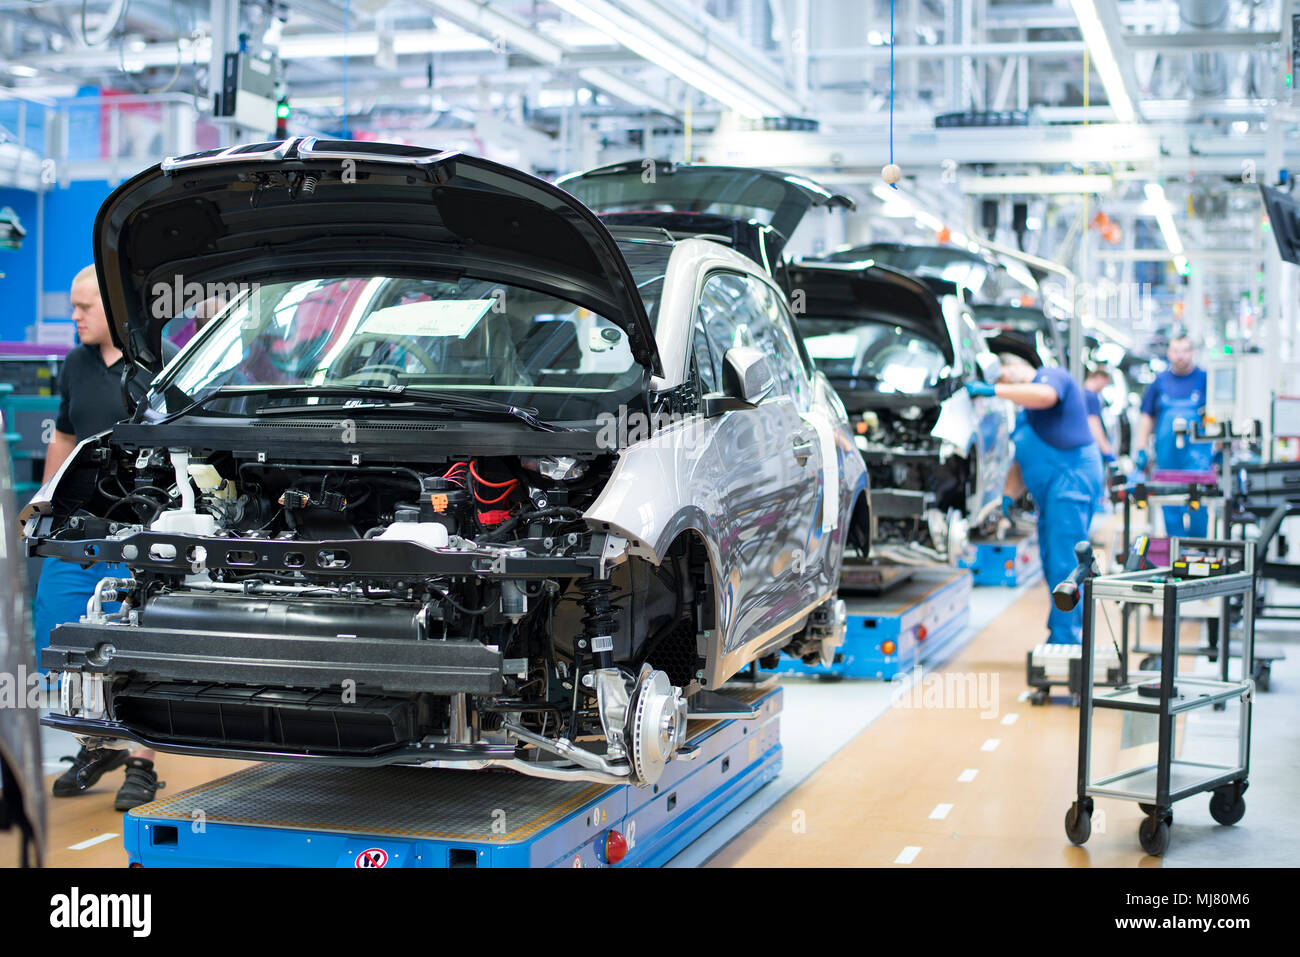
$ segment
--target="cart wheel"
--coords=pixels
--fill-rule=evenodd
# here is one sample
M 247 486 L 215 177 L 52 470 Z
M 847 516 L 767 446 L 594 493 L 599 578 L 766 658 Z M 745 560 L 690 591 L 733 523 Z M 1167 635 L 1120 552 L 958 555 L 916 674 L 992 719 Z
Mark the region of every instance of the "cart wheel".
M 1262 665 L 1258 670 L 1258 675 L 1256 679 L 1256 687 L 1259 692 L 1266 692 L 1269 690 L 1269 686 L 1271 675 L 1271 665 Z
M 1067 836 L 1074 845 L 1083 845 L 1090 838 L 1091 827 L 1090 814 L 1088 810 L 1079 808 L 1078 802 L 1074 802 L 1067 812 L 1065 819 L 1065 828 Z
M 1146 815 L 1153 816 L 1159 812 L 1155 805 L 1144 803 L 1139 803 L 1139 807 Z M 1164 813 L 1163 819 L 1171 826 L 1174 822 L 1172 808 Z
M 1152 815 L 1145 818 L 1139 828 L 1139 841 L 1144 851 L 1151 856 L 1159 857 L 1163 855 L 1169 846 L 1170 838 L 1170 827 L 1167 821 Z
M 1215 790 L 1210 800 L 1210 812 L 1215 821 L 1221 825 L 1230 826 L 1240 821 L 1244 815 L 1245 809 L 1244 798 L 1238 797 L 1235 803 L 1232 803 L 1232 797 L 1230 791 L 1222 790 Z
M 1048 700 L 1048 694 L 1046 689 L 1039 689 L 1031 693 L 1029 700 L 1032 706 L 1043 706 Z
M 1146 671 L 1156 671 L 1160 670 L 1161 662 L 1159 655 L 1147 655 L 1139 663 L 1139 670 Z

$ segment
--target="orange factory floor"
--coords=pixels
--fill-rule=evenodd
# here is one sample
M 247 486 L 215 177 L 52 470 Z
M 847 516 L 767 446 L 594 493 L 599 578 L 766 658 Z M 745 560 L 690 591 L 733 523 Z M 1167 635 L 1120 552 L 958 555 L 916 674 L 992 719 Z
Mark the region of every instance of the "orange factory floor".
M 1142 814 L 1134 803 L 1099 800 L 1091 839 L 1084 848 L 1071 846 L 1064 836 L 1063 819 L 1073 797 L 1079 712 L 1061 697 L 1039 708 L 1024 700 L 1026 650 L 1042 638 L 1046 594 L 1041 582 L 1027 589 L 937 672 L 928 675 L 919 688 L 879 716 L 708 861 L 709 867 L 821 866 L 1160 866 L 1160 861 L 1141 852 L 1136 835 Z M 122 817 L 111 807 L 122 773 L 114 770 L 85 796 L 49 800 L 48 864 L 52 866 L 121 867 L 127 863 L 121 840 Z M 244 763 L 161 754 L 157 760 L 165 796 L 236 770 Z M 1148 760 L 1151 744 L 1121 751 L 1119 714 L 1097 714 L 1094 760 L 1100 772 Z M 927 691 L 936 682 L 989 692 L 978 701 L 935 700 Z M 0 862 L 9 867 L 19 858 L 13 836 L 0 834 Z

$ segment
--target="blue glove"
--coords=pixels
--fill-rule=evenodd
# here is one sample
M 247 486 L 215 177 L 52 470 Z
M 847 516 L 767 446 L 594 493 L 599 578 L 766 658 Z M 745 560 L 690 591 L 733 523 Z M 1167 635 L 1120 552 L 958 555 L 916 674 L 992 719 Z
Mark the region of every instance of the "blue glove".
M 1003 495 L 1001 501 L 1001 507 L 1003 515 L 1010 520 L 1012 516 L 1012 510 L 1014 505 L 1014 501 L 1010 495 Z
M 991 397 L 996 395 L 996 391 L 994 386 L 981 382 L 966 382 L 965 388 L 969 396 L 973 398 L 982 397 Z
M 1139 449 L 1135 456 L 1135 462 L 1136 466 L 1139 471 L 1145 472 L 1148 466 L 1149 458 L 1146 449 Z

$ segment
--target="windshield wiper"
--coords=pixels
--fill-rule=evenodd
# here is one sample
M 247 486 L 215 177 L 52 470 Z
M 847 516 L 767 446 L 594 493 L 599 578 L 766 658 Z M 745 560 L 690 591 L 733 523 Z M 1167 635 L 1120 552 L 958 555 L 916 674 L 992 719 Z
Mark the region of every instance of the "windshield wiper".
M 220 388 L 159 421 L 166 423 L 198 410 L 216 400 L 264 395 L 273 396 L 333 397 L 380 400 L 382 404 L 368 407 L 377 408 L 392 408 L 395 400 L 407 407 L 418 405 L 432 409 L 472 414 L 503 415 L 513 417 L 539 431 L 556 432 L 568 430 L 536 418 L 536 409 L 482 398 L 432 390 L 416 389 L 396 385 L 387 387 L 340 386 L 228 386 Z M 304 404 L 258 409 L 256 415 L 298 414 L 305 410 L 324 411 L 355 411 L 368 406 L 337 406 L 323 407 Z

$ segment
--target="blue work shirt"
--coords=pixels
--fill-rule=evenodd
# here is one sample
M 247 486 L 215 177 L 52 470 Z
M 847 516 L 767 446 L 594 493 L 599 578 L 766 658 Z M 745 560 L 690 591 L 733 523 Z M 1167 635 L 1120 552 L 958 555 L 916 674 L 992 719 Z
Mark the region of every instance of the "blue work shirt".
M 1207 373 L 1197 366 L 1187 375 L 1176 375 L 1169 369 L 1158 374 L 1145 393 L 1141 405 L 1141 411 L 1158 421 L 1163 410 L 1160 406 L 1166 398 L 1176 401 L 1187 400 L 1199 408 L 1203 408 L 1207 390 Z
M 1063 368 L 1044 366 L 1037 370 L 1032 382 L 1049 385 L 1056 393 L 1059 401 L 1050 408 L 1041 410 L 1025 409 L 1027 423 L 1045 443 L 1059 450 L 1072 450 L 1094 442 L 1088 423 L 1083 387 Z
M 1102 415 L 1100 398 L 1098 393 L 1089 389 L 1084 389 L 1084 398 L 1086 410 L 1088 416 L 1095 416 L 1100 419 Z

